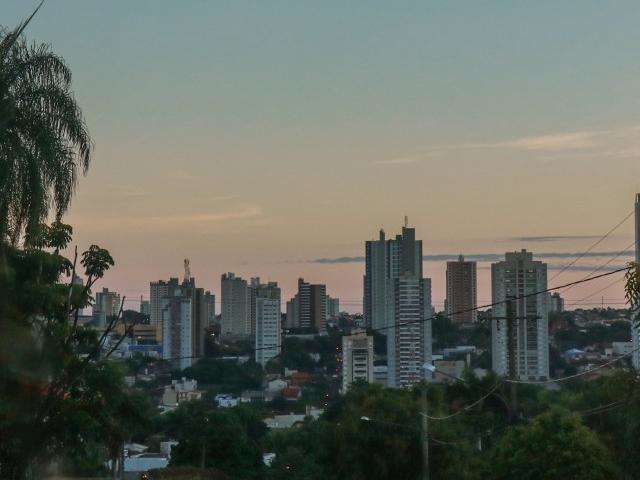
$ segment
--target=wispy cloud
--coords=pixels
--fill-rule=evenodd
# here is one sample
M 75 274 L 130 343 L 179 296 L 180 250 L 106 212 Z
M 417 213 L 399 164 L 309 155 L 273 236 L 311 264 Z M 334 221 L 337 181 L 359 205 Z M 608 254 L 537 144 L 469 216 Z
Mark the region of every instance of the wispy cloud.
M 235 211 L 230 211 L 218 213 L 197 213 L 142 217 L 138 219 L 140 222 L 150 224 L 167 223 L 171 224 L 182 223 L 199 223 L 204 224 L 219 223 L 231 220 L 253 218 L 260 216 L 263 210 L 258 206 L 247 206 Z
M 193 212 L 181 214 L 177 213 L 158 215 L 121 215 L 101 218 L 101 222 L 94 224 L 101 229 L 129 227 L 139 229 L 143 231 L 146 229 L 167 229 L 172 227 L 179 228 L 183 225 L 205 228 L 211 226 L 224 224 L 228 222 L 243 220 L 249 220 L 254 221 L 262 216 L 263 212 L 261 207 L 256 205 L 244 205 L 237 208 L 238 209 L 219 212 Z M 92 220 L 86 219 L 86 223 L 91 223 Z
M 554 132 L 541 135 L 526 135 L 519 137 L 486 142 L 473 142 L 452 144 L 428 147 L 421 154 L 401 156 L 397 160 L 408 159 L 417 159 L 454 151 L 495 149 L 500 150 L 517 150 L 545 155 L 543 159 L 557 159 L 576 156 L 592 156 L 596 155 L 608 158 L 640 158 L 640 125 L 628 125 L 606 130 L 583 130 L 564 132 Z M 397 159 L 392 159 L 385 162 L 390 164 Z
M 596 239 L 600 237 L 596 235 L 547 235 L 545 236 L 532 236 L 512 237 L 505 240 L 508 241 L 536 242 L 550 242 L 570 240 Z
M 619 255 L 620 251 L 592 251 L 587 253 L 579 252 L 549 252 L 534 254 L 534 257 L 540 259 L 568 259 L 580 257 L 587 258 L 594 258 L 614 256 Z M 363 256 L 343 256 L 345 257 L 325 258 L 312 259 L 311 263 L 326 264 L 362 263 L 366 260 Z M 481 262 L 492 262 L 499 261 L 504 259 L 504 254 L 492 253 L 478 253 L 476 254 L 463 255 L 466 260 Z M 453 261 L 458 259 L 459 254 L 434 254 L 432 255 L 424 255 L 423 260 L 429 262 Z M 629 258 L 635 254 L 631 249 L 622 253 Z
M 580 131 L 578 132 L 551 134 L 539 136 L 524 137 L 508 141 L 499 142 L 492 144 L 487 144 L 488 147 L 497 148 L 510 148 L 528 150 L 534 150 L 557 151 L 586 149 L 592 148 L 598 145 L 599 138 L 607 134 L 609 132 L 595 131 Z
M 396 158 L 389 159 L 383 160 L 379 160 L 372 163 L 378 165 L 404 165 L 417 163 L 419 159 L 416 157 L 398 157 Z

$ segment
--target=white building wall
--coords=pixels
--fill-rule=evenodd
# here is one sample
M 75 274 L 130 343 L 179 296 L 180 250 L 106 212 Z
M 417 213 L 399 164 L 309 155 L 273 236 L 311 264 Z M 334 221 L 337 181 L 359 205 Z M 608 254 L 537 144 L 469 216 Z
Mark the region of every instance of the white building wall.
M 281 346 L 281 302 L 279 299 L 263 298 L 257 297 L 256 302 L 255 361 L 264 367 L 270 360 L 279 355 Z
M 543 291 L 547 288 L 547 264 L 532 260 L 532 253 L 524 251 L 518 252 L 507 252 L 505 261 L 492 264 L 492 303 L 499 303 L 492 308 L 494 319 L 492 323 L 492 368 L 499 375 L 507 375 L 509 362 L 508 356 L 507 315 L 507 304 L 503 302 L 509 298 L 517 298 L 513 302 L 517 343 L 515 348 L 517 377 L 524 380 L 545 379 L 549 377 L 549 352 L 547 298 L 545 294 L 535 295 L 524 298 L 521 296 Z

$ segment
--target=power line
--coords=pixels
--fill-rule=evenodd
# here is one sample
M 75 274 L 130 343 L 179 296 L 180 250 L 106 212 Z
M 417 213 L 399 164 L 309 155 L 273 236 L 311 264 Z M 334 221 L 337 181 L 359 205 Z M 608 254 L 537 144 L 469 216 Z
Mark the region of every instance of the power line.
M 579 373 L 563 377 L 557 379 L 541 380 L 535 381 L 537 380 L 526 381 L 524 380 L 504 379 L 502 381 L 507 383 L 526 384 L 548 384 L 552 383 L 561 382 L 582 376 L 599 370 L 613 364 L 618 362 L 630 356 L 634 353 L 640 350 L 640 346 L 627 353 L 620 356 L 615 359 Z
M 601 270 L 619 257 L 626 253 L 628 249 L 629 248 L 635 244 L 635 241 L 628 246 L 624 249 L 619 252 L 614 256 L 610 258 L 607 262 L 598 266 L 594 269 L 588 274 L 587 274 L 585 278 L 590 276 L 596 273 Z M 568 292 L 573 287 L 570 287 L 566 289 L 562 292 L 564 293 Z
M 472 403 L 466 406 L 460 410 L 452 414 L 447 415 L 438 417 L 430 416 L 426 415 L 428 419 L 437 421 L 441 420 L 445 420 L 449 419 L 466 412 L 471 409 L 490 396 L 497 390 L 501 383 L 499 380 L 487 393 Z
M 585 251 L 573 260 L 567 264 L 548 281 L 552 281 L 576 263 L 590 252 L 598 245 L 603 241 L 612 233 L 624 223 L 636 212 L 632 210 L 619 222 L 594 243 Z
M 388 330 L 392 328 L 421 323 L 439 318 L 450 318 L 454 316 L 496 306 L 510 302 L 543 294 L 577 284 L 590 282 L 597 279 L 606 277 L 623 271 L 627 271 L 629 267 L 622 268 L 600 274 L 593 277 L 586 278 L 565 284 L 526 294 L 505 300 L 482 305 L 454 312 L 449 315 L 439 314 L 427 318 L 403 322 L 398 322 L 388 326 L 370 329 L 371 331 L 378 332 Z M 277 348 L 277 346 L 268 346 L 257 349 L 253 348 L 236 353 L 235 355 L 249 355 L 257 350 Z M 175 357 L 164 359 L 168 361 L 174 361 L 184 359 L 192 359 L 205 358 L 201 355 L 199 356 L 189 356 Z M 342 337 L 354 336 L 354 333 L 343 334 Z

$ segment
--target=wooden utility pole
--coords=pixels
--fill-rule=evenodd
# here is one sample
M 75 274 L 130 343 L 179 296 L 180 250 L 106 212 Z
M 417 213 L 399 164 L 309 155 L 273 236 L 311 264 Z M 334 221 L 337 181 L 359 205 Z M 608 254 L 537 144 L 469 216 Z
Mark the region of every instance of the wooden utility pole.
M 513 381 L 510 384 L 510 422 L 514 424 L 518 409 L 517 386 L 513 380 L 517 380 L 517 335 L 516 314 L 514 300 L 510 298 L 506 304 L 506 318 L 507 340 L 508 370 L 508 378 Z
M 426 382 L 422 387 L 422 423 L 421 421 L 422 429 L 422 460 L 423 464 L 422 473 L 422 480 L 430 480 L 429 461 L 429 449 L 428 426 L 428 411 L 427 388 Z

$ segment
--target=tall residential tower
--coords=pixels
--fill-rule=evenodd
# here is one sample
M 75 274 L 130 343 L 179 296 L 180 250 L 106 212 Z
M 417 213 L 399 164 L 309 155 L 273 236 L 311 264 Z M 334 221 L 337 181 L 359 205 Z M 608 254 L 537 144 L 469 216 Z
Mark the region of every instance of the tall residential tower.
M 465 261 L 464 257 L 460 255 L 457 261 L 449 261 L 446 265 L 446 293 L 445 308 L 446 314 L 452 322 L 460 324 L 464 323 L 468 324 L 477 322 L 477 312 L 475 309 L 477 306 L 477 269 L 476 262 L 470 261 Z
M 493 315 L 492 328 L 492 368 L 499 375 L 512 375 L 521 380 L 543 380 L 549 378 L 549 349 L 547 299 L 545 294 L 531 295 L 537 292 L 542 292 L 547 289 L 547 264 L 533 260 L 532 253 L 523 250 L 519 252 L 506 252 L 504 261 L 492 264 L 492 301 L 495 305 L 492 310 Z
M 431 318 L 433 311 L 431 304 L 431 280 L 423 278 L 422 257 L 422 242 L 415 239 L 415 229 L 408 226 L 406 220 L 401 234 L 390 240 L 385 239 L 385 233 L 381 230 L 378 240 L 367 241 L 365 245 L 364 306 L 365 320 L 367 327 L 375 329 L 387 336 L 388 387 L 408 387 L 424 379 L 423 363 L 431 361 Z

